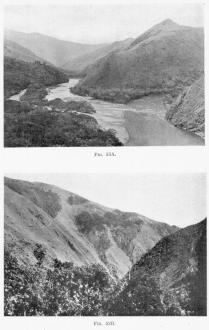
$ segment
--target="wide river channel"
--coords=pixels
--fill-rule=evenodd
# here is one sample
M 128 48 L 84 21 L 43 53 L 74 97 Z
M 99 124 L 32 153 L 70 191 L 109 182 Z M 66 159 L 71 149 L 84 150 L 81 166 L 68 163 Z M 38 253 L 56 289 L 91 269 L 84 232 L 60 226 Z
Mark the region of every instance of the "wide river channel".
M 96 113 L 92 115 L 97 121 L 101 128 L 108 129 L 114 129 L 118 138 L 127 146 L 173 146 L 196 145 L 204 145 L 204 140 L 200 137 L 190 132 L 177 128 L 165 119 L 165 114 L 166 110 L 163 101 L 163 96 L 148 96 L 130 102 L 126 105 L 102 101 L 89 97 L 78 96 L 70 92 L 69 88 L 74 86 L 78 83 L 79 79 L 70 79 L 68 83 L 64 83 L 59 85 L 48 88 L 48 95 L 45 97 L 49 100 L 52 100 L 56 98 L 60 98 L 64 101 L 72 100 L 85 100 L 90 103 L 96 111 Z

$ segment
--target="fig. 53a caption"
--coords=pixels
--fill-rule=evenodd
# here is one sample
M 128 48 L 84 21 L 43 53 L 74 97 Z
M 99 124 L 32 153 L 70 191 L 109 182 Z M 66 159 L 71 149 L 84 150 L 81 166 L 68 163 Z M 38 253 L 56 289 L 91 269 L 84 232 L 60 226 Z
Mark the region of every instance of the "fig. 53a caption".
M 106 152 L 105 154 L 97 152 L 94 152 L 94 157 L 98 157 L 109 156 L 115 156 L 117 155 L 113 152 Z

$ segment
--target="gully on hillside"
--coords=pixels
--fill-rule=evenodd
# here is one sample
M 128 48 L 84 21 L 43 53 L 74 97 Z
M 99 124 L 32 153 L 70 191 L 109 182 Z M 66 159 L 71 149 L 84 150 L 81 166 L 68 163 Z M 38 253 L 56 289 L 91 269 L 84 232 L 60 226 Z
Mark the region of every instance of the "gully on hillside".
M 30 182 L 5 178 L 5 208 L 4 233 L 5 255 L 4 265 L 5 275 L 5 298 L 4 311 L 6 316 L 22 316 L 26 315 L 47 316 L 97 316 L 106 315 L 113 316 L 127 315 L 147 316 L 162 315 L 206 315 L 206 220 L 194 225 L 182 229 L 162 222 L 155 221 L 134 212 L 125 212 L 100 205 L 76 194 L 70 192 L 53 185 L 37 182 Z

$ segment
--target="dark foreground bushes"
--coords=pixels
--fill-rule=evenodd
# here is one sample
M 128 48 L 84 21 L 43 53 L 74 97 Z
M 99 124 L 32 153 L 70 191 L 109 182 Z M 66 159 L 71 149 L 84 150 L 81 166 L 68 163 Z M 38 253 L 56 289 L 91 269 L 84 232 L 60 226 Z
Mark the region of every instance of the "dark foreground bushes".
M 116 282 L 102 266 L 97 264 L 77 267 L 72 263 L 68 262 L 63 263 L 56 259 L 50 268 L 44 266 L 45 250 L 40 244 L 36 244 L 34 251 L 34 255 L 37 260 L 37 264 L 33 266 L 20 265 L 15 257 L 13 257 L 9 251 L 5 249 L 4 268 L 4 315 L 9 316 L 116 316 L 176 316 L 187 315 L 191 316 L 206 315 L 206 309 L 201 309 L 201 300 L 197 300 L 198 289 L 200 286 L 199 277 L 192 274 L 189 278 L 185 277 L 184 283 L 177 283 L 172 287 L 165 290 L 159 288 L 158 281 L 148 274 L 144 274 L 143 276 L 129 279 L 128 276 L 121 281 Z M 207 306 L 204 300 L 204 306 Z
M 35 109 L 31 107 L 29 102 L 25 102 L 5 101 L 5 108 L 4 143 L 5 147 L 52 147 L 60 146 L 64 147 L 83 146 L 121 146 L 122 144 L 115 135 L 112 130 L 108 130 L 104 131 L 98 127 L 96 120 L 92 117 L 82 114 L 70 112 L 63 113 L 61 112 L 44 110 L 42 106 L 39 106 Z
M 100 265 L 96 265 L 77 267 L 70 263 L 62 263 L 56 259 L 51 269 L 42 266 L 39 258 L 36 265 L 32 267 L 20 266 L 17 260 L 6 249 L 5 254 L 5 265 L 4 312 L 5 316 L 85 316 L 102 315 L 104 307 L 109 296 L 116 286 L 107 273 Z

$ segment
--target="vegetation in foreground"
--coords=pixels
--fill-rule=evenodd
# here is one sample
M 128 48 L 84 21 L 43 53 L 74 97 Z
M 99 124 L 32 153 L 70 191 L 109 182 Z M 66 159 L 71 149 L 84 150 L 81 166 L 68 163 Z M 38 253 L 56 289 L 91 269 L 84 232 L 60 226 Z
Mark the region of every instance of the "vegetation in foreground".
M 85 115 L 85 113 L 90 114 L 95 112 L 94 108 L 86 102 L 77 102 L 73 101 L 64 102 L 59 98 L 48 102 L 45 98 L 48 92 L 46 86 L 54 85 L 68 81 L 68 76 L 62 71 L 52 66 L 37 61 L 34 63 L 28 63 L 10 58 L 6 57 L 4 63 L 4 87 L 5 93 L 4 114 L 4 143 L 5 147 L 48 147 L 97 146 L 121 146 L 122 144 L 115 135 L 114 130 L 103 130 L 99 128 L 96 120 L 92 117 Z M 20 102 L 6 99 L 24 89 L 26 89 L 25 94 L 21 96 Z
M 4 264 L 5 268 L 4 289 L 4 315 L 7 316 L 111 316 L 138 316 L 199 315 L 207 315 L 205 308 L 201 309 L 201 300 L 197 299 L 198 285 L 197 277 L 193 275 L 183 281 L 181 289 L 177 288 L 163 292 L 157 283 L 152 277 L 145 275 L 136 281 L 127 277 L 121 281 L 112 278 L 102 266 L 97 264 L 88 266 L 76 267 L 73 263 L 67 262 L 63 263 L 55 259 L 53 264 L 50 268 L 43 265 L 43 261 L 45 254 L 44 250 L 41 245 L 36 244 L 34 250 L 34 254 L 37 260 L 37 264 L 31 267 L 23 265 L 19 265 L 17 260 L 6 248 Z
M 5 110 L 4 143 L 5 147 L 56 147 L 60 146 L 65 147 L 84 146 L 120 146 L 122 145 L 112 130 L 108 130 L 104 131 L 98 127 L 97 121 L 93 117 L 75 112 L 65 112 L 44 110 L 42 106 L 33 109 L 30 104 L 27 102 L 20 103 L 15 101 L 5 101 Z
M 62 263 L 54 259 L 54 265 L 50 268 L 42 267 L 42 260 L 44 256 L 39 247 L 38 254 L 36 248 L 35 253 L 37 260 L 37 265 L 32 267 L 19 266 L 17 259 L 12 256 L 8 251 L 5 251 L 5 283 L 4 310 L 5 316 L 84 316 L 103 315 L 103 311 L 108 298 L 117 286 L 115 283 L 101 266 L 97 265 L 79 267 L 75 267 L 72 263 Z

